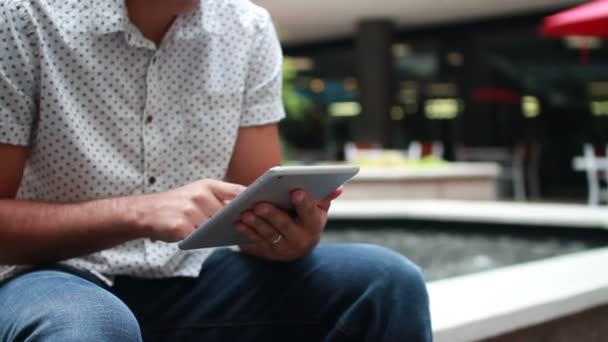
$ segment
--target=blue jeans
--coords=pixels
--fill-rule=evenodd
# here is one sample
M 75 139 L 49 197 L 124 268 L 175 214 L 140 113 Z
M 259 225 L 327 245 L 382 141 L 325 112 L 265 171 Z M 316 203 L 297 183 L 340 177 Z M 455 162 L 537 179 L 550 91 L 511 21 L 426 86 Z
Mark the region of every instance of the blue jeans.
M 119 276 L 114 286 L 109 289 L 87 273 L 49 268 L 34 270 L 11 279 L 0 285 L 0 341 L 142 341 L 173 341 L 432 341 L 426 288 L 420 270 L 402 255 L 380 247 L 358 244 L 319 245 L 310 255 L 291 263 L 268 262 L 226 249 L 217 250 L 207 259 L 198 278 L 172 278 L 153 280 Z

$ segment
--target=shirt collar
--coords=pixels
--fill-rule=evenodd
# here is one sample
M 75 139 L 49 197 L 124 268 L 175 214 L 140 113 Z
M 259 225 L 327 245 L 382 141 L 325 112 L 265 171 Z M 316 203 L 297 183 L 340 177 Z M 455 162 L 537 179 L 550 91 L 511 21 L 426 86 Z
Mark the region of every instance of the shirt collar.
M 92 18 L 90 30 L 92 33 L 101 34 L 106 34 L 115 32 L 126 31 L 130 21 L 127 10 L 126 5 L 124 0 L 107 0 L 103 1 L 95 1 L 90 9 Z
M 213 0 L 200 0 L 199 7 L 192 12 L 184 15 L 180 15 L 174 23 L 176 38 L 188 40 L 193 39 L 205 34 L 217 34 L 222 32 L 222 25 L 218 21 L 217 8 L 219 4 L 212 4 Z M 87 31 L 98 34 L 106 34 L 123 31 L 127 31 L 130 24 L 130 20 L 128 16 L 125 0 L 106 0 L 104 1 L 96 1 L 88 8 L 92 21 Z
M 206 34 L 217 34 L 221 33 L 223 27 L 217 18 L 219 18 L 218 8 L 221 3 L 214 4 L 212 0 L 200 0 L 199 7 L 191 13 L 179 16 L 176 22 L 176 38 L 188 40 L 189 39 L 193 39 Z

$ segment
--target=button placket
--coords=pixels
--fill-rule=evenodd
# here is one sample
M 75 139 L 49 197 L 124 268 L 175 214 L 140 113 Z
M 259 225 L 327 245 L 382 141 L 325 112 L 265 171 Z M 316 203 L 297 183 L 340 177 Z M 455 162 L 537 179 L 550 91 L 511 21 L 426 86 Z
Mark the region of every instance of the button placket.
M 146 186 L 149 191 L 158 183 L 156 166 L 153 163 L 153 158 L 151 155 L 151 151 L 155 140 L 153 136 L 155 134 L 154 117 L 152 113 L 152 109 L 155 108 L 154 99 L 158 96 L 154 80 L 157 78 L 158 70 L 154 62 L 156 56 L 154 55 L 151 59 L 146 78 L 147 92 L 146 107 L 143 112 L 142 125 L 144 165 L 144 174 L 147 176 L 146 181 Z
M 153 146 L 156 140 L 154 136 L 156 132 L 154 113 L 158 110 L 158 106 L 156 102 L 160 95 L 156 85 L 158 84 L 158 67 L 156 63 L 156 51 L 155 54 L 151 57 L 146 78 L 146 107 L 142 116 L 142 123 L 144 150 L 143 154 L 145 159 L 145 164 L 146 186 L 148 192 L 153 191 L 158 189 L 159 177 L 158 169 L 154 163 L 154 159 L 152 155 Z M 153 264 L 148 256 L 154 254 L 154 248 L 155 242 L 145 239 L 144 246 L 145 251 L 144 258 L 148 264 Z

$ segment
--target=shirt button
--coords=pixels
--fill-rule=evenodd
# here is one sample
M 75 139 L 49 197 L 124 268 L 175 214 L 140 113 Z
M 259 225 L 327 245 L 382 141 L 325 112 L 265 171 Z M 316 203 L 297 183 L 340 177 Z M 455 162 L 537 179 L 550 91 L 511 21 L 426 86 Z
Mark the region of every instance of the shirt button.
M 156 178 L 152 176 L 153 177 L 149 177 L 148 181 L 149 185 L 154 185 L 156 182 Z
M 156 60 L 156 57 L 153 57 L 151 60 L 151 64 L 155 64 Z
M 147 116 L 145 120 L 146 125 L 147 124 L 150 124 L 153 120 L 153 116 L 149 115 L 151 116 Z

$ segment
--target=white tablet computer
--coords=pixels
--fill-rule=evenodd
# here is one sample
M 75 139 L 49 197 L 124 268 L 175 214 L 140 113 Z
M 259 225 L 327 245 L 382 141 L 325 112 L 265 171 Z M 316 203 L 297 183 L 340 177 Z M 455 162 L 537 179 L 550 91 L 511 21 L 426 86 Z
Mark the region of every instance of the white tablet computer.
M 261 202 L 268 202 L 287 211 L 293 210 L 290 192 L 297 189 L 301 189 L 308 193 L 314 200 L 322 200 L 334 190 L 348 181 L 360 170 L 357 166 L 326 166 L 281 166 L 271 168 L 261 176 L 244 191 L 197 229 L 185 239 L 178 244 L 179 248 L 184 250 L 234 245 L 250 243 L 249 239 L 237 232 L 234 225 L 240 220 L 240 215 L 245 211 L 253 209 L 255 205 Z

